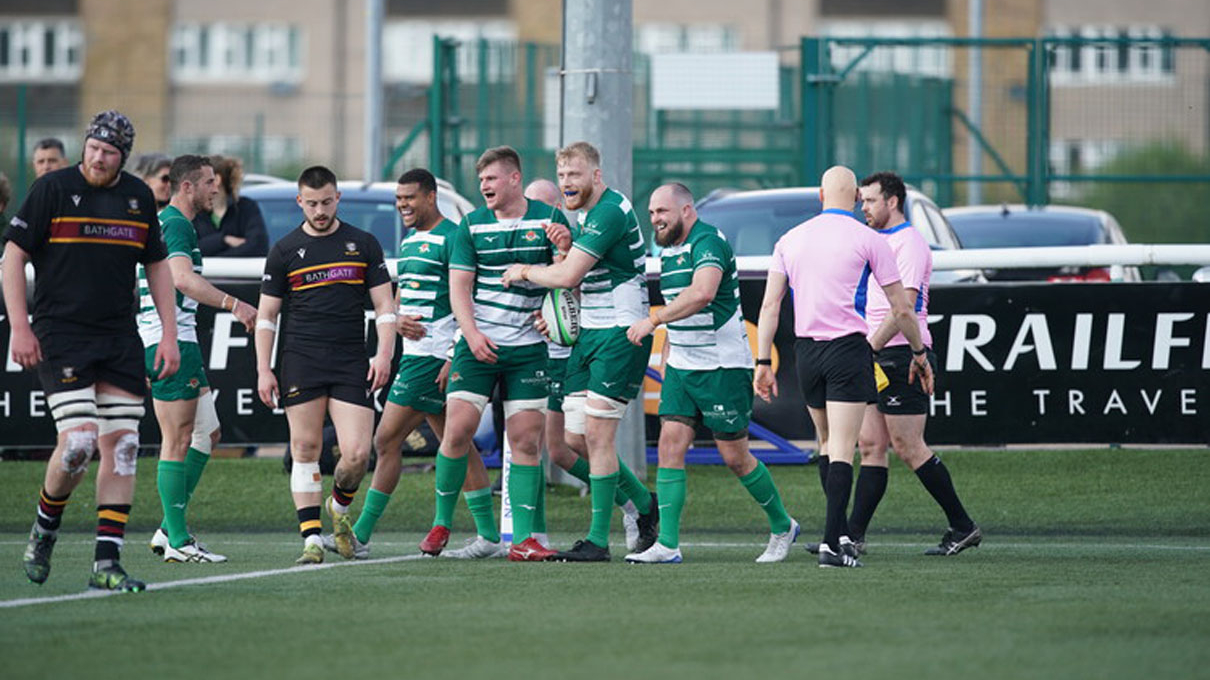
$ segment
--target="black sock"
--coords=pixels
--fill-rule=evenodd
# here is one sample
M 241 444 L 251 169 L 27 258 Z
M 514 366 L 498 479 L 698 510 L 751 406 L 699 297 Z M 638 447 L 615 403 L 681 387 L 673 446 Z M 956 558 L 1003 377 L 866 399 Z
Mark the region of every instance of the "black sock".
M 307 506 L 296 510 L 299 523 L 299 531 L 304 540 L 309 536 L 321 534 L 322 529 L 321 514 L 320 506 Z
M 888 476 L 888 469 L 884 467 L 867 466 L 863 464 L 858 475 L 853 502 L 853 507 L 848 522 L 852 539 L 856 541 L 863 540 L 870 521 L 886 491 Z
M 847 534 L 846 516 L 853 480 L 853 469 L 851 463 L 839 462 L 831 462 L 828 467 L 827 492 L 827 506 L 824 540 L 835 552 L 839 553 L 839 537 Z
M 961 532 L 967 532 L 974 528 L 974 523 L 965 510 L 958 496 L 947 468 L 939 458 L 934 456 L 915 471 L 921 482 L 929 493 L 945 512 L 950 527 Z
M 131 508 L 131 504 L 106 504 L 97 506 L 98 522 L 96 533 L 95 554 L 95 561 L 100 562 L 105 560 L 118 561 L 123 543 L 125 530 Z
M 819 476 L 821 487 L 825 494 L 827 493 L 827 481 L 829 466 L 829 457 L 826 455 L 820 454 L 816 456 Z

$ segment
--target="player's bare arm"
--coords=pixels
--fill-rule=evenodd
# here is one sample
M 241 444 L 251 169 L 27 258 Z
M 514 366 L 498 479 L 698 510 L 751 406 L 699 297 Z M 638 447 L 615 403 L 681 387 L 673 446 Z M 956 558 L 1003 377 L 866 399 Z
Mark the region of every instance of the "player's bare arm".
M 463 336 L 476 359 L 485 363 L 496 363 L 498 357 L 493 350 L 499 347 L 478 329 L 474 317 L 473 300 L 474 272 L 450 268 L 450 304 Z
M 661 323 L 668 323 L 689 317 L 705 308 L 715 297 L 722 279 L 723 271 L 716 267 L 708 266 L 699 268 L 694 274 L 689 287 L 685 289 L 670 303 L 659 309 L 652 309 L 648 318 L 635 321 L 627 331 L 627 337 L 632 343 L 637 345 Z
M 253 332 L 255 324 L 256 310 L 253 306 L 219 289 L 193 270 L 189 257 L 178 255 L 168 259 L 175 289 L 202 304 L 225 311 L 230 311 L 245 327 L 249 333 Z
M 773 341 L 778 327 L 781 304 L 788 286 L 788 278 L 784 273 L 769 271 L 759 315 L 757 336 L 758 340 L 757 364 L 754 376 L 754 389 L 758 396 L 767 402 L 778 395 L 778 389 L 771 365 L 762 365 L 759 360 L 771 358 Z
M 277 407 L 280 394 L 276 377 L 272 371 L 273 350 L 278 330 L 277 321 L 283 299 L 262 293 L 258 304 L 255 328 L 255 344 L 257 368 L 257 391 L 262 403 L 272 409 Z
M 157 345 L 153 365 L 157 371 L 156 378 L 163 379 L 174 375 L 180 366 L 180 352 L 177 343 L 176 308 L 176 300 L 171 271 L 168 264 L 163 260 L 144 265 L 152 298 L 161 323 L 162 333 L 161 342 Z
M 894 337 L 898 332 L 898 327 L 894 318 L 888 315 L 884 317 L 879 326 L 868 338 L 868 342 L 875 351 L 880 351 L 890 339 Z M 906 288 L 905 291 L 909 308 L 914 309 L 918 292 L 915 288 Z
M 391 283 L 386 282 L 372 288 L 369 292 L 376 313 L 377 339 L 377 351 L 371 360 L 367 378 L 371 383 L 371 391 L 378 391 L 391 380 L 391 362 L 394 353 L 395 335 L 387 330 L 395 327 L 397 321 L 394 312 L 396 305 Z
M 33 332 L 29 319 L 27 301 L 27 286 L 25 276 L 25 267 L 30 258 L 24 249 L 9 240 L 5 246 L 2 268 L 3 296 L 10 323 L 10 350 L 15 361 L 24 368 L 30 369 L 36 366 L 42 359 L 40 343 Z
M 505 272 L 502 279 L 505 288 L 518 281 L 529 281 L 545 288 L 561 288 L 565 289 L 577 287 L 584 277 L 596 264 L 599 259 L 579 249 L 572 249 L 563 261 L 550 265 L 513 264 Z

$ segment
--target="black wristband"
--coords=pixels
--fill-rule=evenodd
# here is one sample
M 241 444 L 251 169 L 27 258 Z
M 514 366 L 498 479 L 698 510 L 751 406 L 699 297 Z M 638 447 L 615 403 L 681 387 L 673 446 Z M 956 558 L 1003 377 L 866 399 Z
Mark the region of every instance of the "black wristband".
M 925 355 L 928 350 L 927 346 L 922 346 L 921 350 L 914 350 L 916 349 L 911 350 L 914 357 L 915 356 L 921 356 Z
M 759 357 L 756 361 L 756 366 L 772 366 L 772 358 L 766 359 L 759 359 Z

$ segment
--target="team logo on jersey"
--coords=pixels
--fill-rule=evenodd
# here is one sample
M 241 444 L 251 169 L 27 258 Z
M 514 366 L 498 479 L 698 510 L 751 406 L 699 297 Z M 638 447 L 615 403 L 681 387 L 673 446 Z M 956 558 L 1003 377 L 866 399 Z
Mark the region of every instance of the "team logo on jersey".
M 133 214 L 137 214 L 140 212 L 139 207 L 139 203 L 137 198 L 132 197 L 128 199 L 129 212 Z
M 421 253 L 426 253 L 430 251 L 430 245 L 427 243 L 421 243 L 417 251 Z
M 72 199 L 74 205 L 77 207 L 79 206 L 81 200 L 81 196 L 77 194 L 73 194 L 72 196 L 71 194 L 71 201 Z
M 526 241 L 531 242 L 539 238 L 535 231 L 531 230 L 526 233 L 523 237 Z
M 345 243 L 346 250 L 345 254 L 350 256 L 359 254 L 356 248 L 356 244 L 350 240 Z
M 297 253 L 299 258 L 304 258 L 305 256 L 306 249 L 305 247 L 297 249 Z
M 421 284 L 417 281 L 408 281 L 409 288 L 410 287 L 414 289 L 419 289 Z

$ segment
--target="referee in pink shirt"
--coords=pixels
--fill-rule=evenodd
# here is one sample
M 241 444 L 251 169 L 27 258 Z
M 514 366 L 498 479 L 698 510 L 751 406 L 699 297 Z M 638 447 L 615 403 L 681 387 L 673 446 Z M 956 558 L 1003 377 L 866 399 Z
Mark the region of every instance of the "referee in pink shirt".
M 872 351 L 866 339 L 868 328 L 864 316 L 871 274 L 890 302 L 895 327 L 906 337 L 912 354 L 908 382 L 919 379 L 925 392 L 932 394 L 933 376 L 915 314 L 903 288 L 894 255 L 885 239 L 854 218 L 852 211 L 857 202 L 857 182 L 852 170 L 836 165 L 822 175 L 820 193 L 823 212 L 792 229 L 777 242 L 773 252 L 758 325 L 758 356 L 753 388 L 766 402 L 778 392 L 771 365 L 771 351 L 782 300 L 788 287 L 793 290 L 796 341 L 795 352 L 800 386 L 816 431 L 822 454 L 828 457 L 825 531 L 818 558 L 820 567 L 860 567 L 857 552 L 847 534 L 846 518 L 853 480 L 852 461 L 866 405 L 877 400 Z

